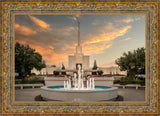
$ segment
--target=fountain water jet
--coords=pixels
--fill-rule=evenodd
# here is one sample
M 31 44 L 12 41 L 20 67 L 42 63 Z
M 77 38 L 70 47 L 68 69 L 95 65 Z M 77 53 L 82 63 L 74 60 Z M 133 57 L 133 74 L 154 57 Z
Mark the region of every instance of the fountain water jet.
M 73 84 L 74 82 L 74 86 L 72 89 L 71 80 L 69 79 L 66 81 L 64 81 L 64 89 L 67 90 L 71 89 L 74 90 L 84 90 L 95 89 L 94 78 L 90 78 L 90 80 L 87 80 L 87 85 L 85 88 L 84 83 L 84 77 L 83 79 L 84 75 L 83 77 L 84 71 L 85 70 L 81 69 L 81 65 L 78 65 L 78 74 L 74 73 L 74 77 Z M 78 75 L 78 79 L 77 77 Z

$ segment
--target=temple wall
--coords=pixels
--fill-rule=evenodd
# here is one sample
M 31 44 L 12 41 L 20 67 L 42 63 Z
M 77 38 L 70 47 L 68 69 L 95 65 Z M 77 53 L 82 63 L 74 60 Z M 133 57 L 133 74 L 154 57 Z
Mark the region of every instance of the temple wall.
M 75 69 L 76 68 L 75 61 L 75 56 L 69 56 L 68 59 L 68 68 L 71 69 Z
M 84 69 L 89 69 L 89 56 L 83 56 L 83 66 L 82 64 L 83 68 Z

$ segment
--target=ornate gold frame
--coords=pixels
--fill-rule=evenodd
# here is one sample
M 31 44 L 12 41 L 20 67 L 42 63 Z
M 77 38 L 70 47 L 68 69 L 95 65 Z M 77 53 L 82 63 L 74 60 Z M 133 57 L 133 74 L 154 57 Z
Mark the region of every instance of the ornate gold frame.
M 159 46 L 158 39 L 158 2 L 2 2 L 2 113 L 5 114 L 157 114 L 158 112 L 158 44 Z M 14 55 L 14 20 L 16 14 L 20 15 L 27 14 L 50 14 L 54 15 L 75 14 L 120 14 L 141 14 L 145 15 L 146 19 L 146 68 L 147 73 L 146 90 L 145 88 L 146 93 L 145 97 L 146 97 L 145 101 L 138 102 L 115 102 L 111 101 L 103 102 L 46 102 L 19 102 L 14 100 Z

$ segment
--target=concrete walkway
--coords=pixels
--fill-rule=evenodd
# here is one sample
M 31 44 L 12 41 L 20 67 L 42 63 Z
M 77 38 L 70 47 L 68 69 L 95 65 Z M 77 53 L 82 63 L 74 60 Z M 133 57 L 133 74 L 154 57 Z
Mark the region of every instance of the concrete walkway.
M 140 89 L 136 90 L 135 88 L 128 88 L 122 89 L 124 88 L 119 88 L 118 91 L 118 95 L 123 96 L 124 101 L 145 101 L 145 89 Z M 39 95 L 40 95 L 40 88 L 36 88 L 32 89 L 21 89 L 23 90 L 19 89 L 16 89 L 15 92 L 15 101 L 34 101 L 35 97 Z
M 145 89 L 143 88 L 144 89 L 140 89 L 136 90 L 135 88 L 128 88 L 122 89 L 124 88 L 119 88 L 118 90 L 118 94 L 121 96 L 123 96 L 124 101 L 145 101 Z

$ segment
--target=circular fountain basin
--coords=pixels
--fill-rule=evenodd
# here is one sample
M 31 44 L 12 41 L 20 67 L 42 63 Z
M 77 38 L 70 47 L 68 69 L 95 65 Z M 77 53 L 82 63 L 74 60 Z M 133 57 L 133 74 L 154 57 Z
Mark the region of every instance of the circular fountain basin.
M 113 87 L 99 86 L 95 86 L 95 89 L 89 89 L 85 88 L 78 90 L 73 87 L 70 89 L 64 89 L 64 86 L 43 86 L 45 87 L 41 87 L 41 96 L 42 96 L 44 100 L 48 100 L 53 101 L 51 100 L 57 101 L 55 100 L 62 101 L 99 101 L 114 100 L 118 95 L 117 91 L 118 89 L 117 87 Z

